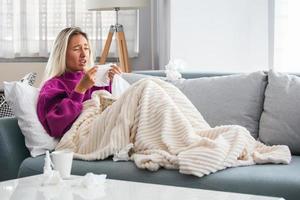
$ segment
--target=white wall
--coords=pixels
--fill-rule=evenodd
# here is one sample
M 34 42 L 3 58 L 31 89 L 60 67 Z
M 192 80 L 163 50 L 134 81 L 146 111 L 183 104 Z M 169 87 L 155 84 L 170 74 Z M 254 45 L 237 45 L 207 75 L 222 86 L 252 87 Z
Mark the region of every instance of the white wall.
M 4 88 L 3 87 L 3 81 L 11 81 L 20 80 L 25 75 L 30 72 L 36 72 L 37 74 L 37 79 L 35 85 L 36 86 L 38 86 L 42 78 L 46 63 L 0 63 L 0 89 Z
M 171 59 L 182 59 L 186 61 L 189 67 L 194 68 L 200 71 L 242 71 L 240 72 L 253 71 L 259 69 L 268 69 L 268 0 L 188 0 L 184 1 L 180 0 L 171 0 L 171 50 L 170 55 Z

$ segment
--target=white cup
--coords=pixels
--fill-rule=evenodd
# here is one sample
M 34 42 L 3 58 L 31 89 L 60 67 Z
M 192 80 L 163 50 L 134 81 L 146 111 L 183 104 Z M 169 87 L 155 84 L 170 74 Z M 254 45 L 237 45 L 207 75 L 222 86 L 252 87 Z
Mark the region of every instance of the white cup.
M 54 170 L 57 170 L 60 174 L 62 178 L 67 178 L 71 175 L 71 171 L 73 158 L 73 152 L 64 150 L 60 151 L 55 151 L 51 153 L 51 159 L 53 163 L 54 166 Z

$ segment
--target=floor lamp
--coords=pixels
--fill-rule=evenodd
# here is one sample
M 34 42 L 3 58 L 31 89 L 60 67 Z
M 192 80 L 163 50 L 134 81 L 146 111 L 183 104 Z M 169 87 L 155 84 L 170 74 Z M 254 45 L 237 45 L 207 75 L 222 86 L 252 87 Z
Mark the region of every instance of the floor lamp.
M 137 9 L 146 6 L 148 0 L 87 0 L 87 9 L 90 10 L 102 11 L 113 10 L 116 12 L 116 23 L 115 25 L 111 25 L 106 42 L 99 61 L 100 64 L 104 64 L 106 61 L 111 44 L 114 33 L 116 33 L 117 44 L 120 63 L 120 66 L 123 72 L 130 72 L 131 70 L 129 64 L 128 57 L 128 53 L 126 41 L 125 36 L 122 25 L 118 23 L 118 14 L 119 10 L 128 9 Z

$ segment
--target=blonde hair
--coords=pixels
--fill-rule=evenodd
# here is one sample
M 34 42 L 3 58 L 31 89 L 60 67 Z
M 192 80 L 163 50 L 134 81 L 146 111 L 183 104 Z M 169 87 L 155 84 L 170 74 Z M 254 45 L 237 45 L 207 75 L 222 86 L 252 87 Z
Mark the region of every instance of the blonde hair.
M 90 48 L 89 49 L 89 59 L 87 63 L 87 66 L 91 67 L 94 63 L 93 58 L 90 42 L 86 33 L 82 31 L 79 27 L 71 27 L 63 29 L 60 33 L 59 33 L 54 42 L 44 73 L 44 76 L 42 81 L 41 84 L 42 85 L 48 80 L 54 77 L 62 75 L 66 70 L 67 66 L 66 65 L 66 54 L 69 41 L 73 35 L 81 35 L 85 37 L 87 41 Z

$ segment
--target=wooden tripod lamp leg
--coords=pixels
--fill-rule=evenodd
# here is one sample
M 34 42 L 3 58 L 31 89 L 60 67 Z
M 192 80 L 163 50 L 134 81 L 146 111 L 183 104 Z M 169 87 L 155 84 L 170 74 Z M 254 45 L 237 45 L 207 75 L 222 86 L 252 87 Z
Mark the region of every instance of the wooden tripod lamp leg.
M 122 25 L 118 25 L 116 26 L 112 25 L 110 28 L 106 42 L 102 53 L 100 57 L 99 64 L 105 64 L 109 51 L 111 44 L 114 32 L 116 32 L 117 43 L 121 70 L 124 72 L 131 72 L 130 65 L 129 67 L 128 51 L 125 36 Z
M 128 53 L 126 41 L 125 36 L 122 25 L 119 25 L 116 30 L 116 34 L 118 45 L 118 49 L 120 61 L 120 66 L 123 72 L 131 72 L 130 65 L 129 67 Z
M 112 25 L 110 28 L 110 31 L 109 31 L 107 39 L 102 53 L 100 57 L 99 64 L 105 64 L 109 51 L 111 44 L 113 36 L 114 33 L 116 29 L 115 30 L 115 26 Z

